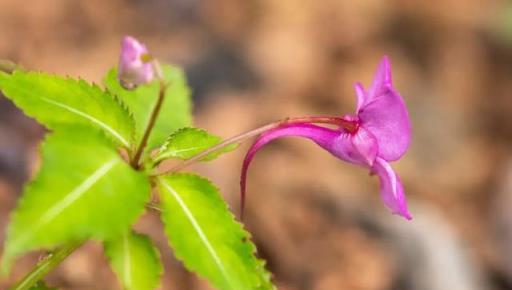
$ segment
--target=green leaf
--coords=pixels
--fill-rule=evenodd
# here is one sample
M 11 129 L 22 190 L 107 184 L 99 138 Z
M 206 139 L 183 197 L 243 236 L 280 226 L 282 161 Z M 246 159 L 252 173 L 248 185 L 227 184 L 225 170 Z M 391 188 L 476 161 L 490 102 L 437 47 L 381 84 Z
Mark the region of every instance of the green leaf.
M 265 270 L 261 261 L 255 257 L 256 248 L 250 240 L 250 236 L 235 219 L 215 187 L 207 180 L 196 175 L 184 174 L 176 174 L 158 178 L 157 182 L 162 204 L 162 218 L 165 225 L 165 230 L 176 257 L 183 261 L 187 268 L 205 278 L 218 289 L 231 290 L 274 289 L 270 281 L 269 275 Z
M 43 281 L 40 281 L 35 284 L 35 285 L 30 288 L 30 290 L 58 290 L 55 288 L 51 288 L 46 285 Z
M 146 176 L 134 170 L 125 163 L 108 140 L 100 134 L 74 126 L 71 130 L 64 128 L 46 138 L 42 148 L 42 167 L 34 180 L 27 185 L 11 217 L 11 223 L 8 228 L 3 261 L 4 270 L 8 270 L 11 260 L 22 253 L 36 249 L 50 249 L 65 242 L 93 238 L 101 240 L 109 239 L 123 234 L 143 211 L 150 196 L 150 185 Z
M 191 125 L 192 121 L 190 92 L 183 72 L 179 69 L 175 67 L 163 64 L 162 68 L 164 79 L 169 83 L 159 116 L 156 122 L 149 139 L 147 149 L 152 149 L 161 145 L 169 135 L 178 129 Z M 159 81 L 156 80 L 150 84 L 140 86 L 136 89 L 130 91 L 123 88 L 120 84 L 117 78 L 117 69 L 112 69 L 108 73 L 104 80 L 105 85 L 110 92 L 118 96 L 126 105 L 133 114 L 136 125 L 136 132 L 135 134 L 136 144 L 139 144 L 145 130 L 148 125 L 151 113 L 156 105 L 160 89 Z
M 124 289 L 131 290 L 148 290 L 157 288 L 160 280 L 163 269 L 160 260 L 160 256 L 158 251 L 147 236 L 132 232 L 128 232 L 121 237 L 104 243 L 105 252 L 109 259 L 112 267 L 123 285 Z
M 166 159 L 171 158 L 188 159 L 199 153 L 216 145 L 222 141 L 221 137 L 209 134 L 208 132 L 202 129 L 194 128 L 184 128 L 179 130 L 170 136 L 161 148 L 155 158 L 155 162 L 159 162 Z M 208 161 L 214 159 L 223 153 L 224 153 L 234 150 L 238 144 L 232 144 L 209 154 L 201 160 Z
M 118 144 L 128 148 L 132 145 L 132 140 L 134 125 L 129 113 L 122 107 L 118 101 L 109 94 L 101 90 L 98 86 L 88 83 L 83 80 L 77 80 L 50 75 L 40 72 L 26 72 L 18 70 L 9 75 L 0 71 L 0 88 L 6 97 L 10 99 L 29 116 L 34 118 L 51 130 L 63 125 L 73 125 L 78 124 L 92 126 L 102 130 L 114 141 Z

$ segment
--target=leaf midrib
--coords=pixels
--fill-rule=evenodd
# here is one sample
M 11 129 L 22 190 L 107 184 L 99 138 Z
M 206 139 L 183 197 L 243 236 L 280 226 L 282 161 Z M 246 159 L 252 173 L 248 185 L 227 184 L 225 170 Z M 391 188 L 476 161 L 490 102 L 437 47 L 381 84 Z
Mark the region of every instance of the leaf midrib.
M 33 224 L 31 228 L 25 231 L 25 235 L 20 236 L 16 241 L 11 242 L 11 244 L 22 244 L 36 231 L 41 227 L 50 222 L 63 212 L 67 208 L 76 201 L 95 184 L 104 176 L 116 165 L 120 162 L 118 158 L 114 158 L 109 161 L 105 163 L 90 175 L 81 183 L 76 187 L 71 190 L 62 200 L 46 211 L 42 214 L 40 219 L 35 223 Z
M 123 250 L 124 254 L 123 265 L 125 285 L 127 289 L 131 289 L 132 288 L 131 269 L 131 258 L 128 239 L 128 234 L 123 235 Z
M 121 142 L 124 146 L 129 147 L 129 142 L 119 133 L 111 127 L 103 122 L 88 114 L 82 111 L 76 109 L 67 105 L 45 97 L 40 97 L 41 100 L 69 111 L 70 112 L 80 116 L 87 119 L 103 128 L 111 134 Z
M 212 257 L 214 261 L 222 275 L 224 279 L 230 287 L 231 289 L 235 289 L 232 284 L 225 268 L 217 253 L 209 241 L 206 235 L 190 210 L 183 200 L 170 184 L 164 181 L 165 180 L 160 179 L 161 184 L 168 190 L 178 203 L 189 220 L 198 235 L 200 239 L 207 249 L 207 250 Z
M 213 146 L 204 145 L 206 146 L 201 146 L 191 147 L 184 149 L 174 150 L 176 149 L 169 149 L 159 156 L 159 159 L 163 159 L 187 152 L 193 151 L 199 149 L 203 149 L 205 150 Z

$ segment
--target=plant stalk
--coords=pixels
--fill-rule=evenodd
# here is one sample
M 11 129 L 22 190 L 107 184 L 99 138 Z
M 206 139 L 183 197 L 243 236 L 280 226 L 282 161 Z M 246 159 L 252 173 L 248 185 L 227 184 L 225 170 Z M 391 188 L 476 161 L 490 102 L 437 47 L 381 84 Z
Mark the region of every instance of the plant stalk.
M 306 123 L 328 124 L 340 126 L 349 129 L 353 129 L 353 123 L 350 122 L 339 117 L 325 116 L 305 116 L 307 117 L 288 118 L 271 123 L 246 132 L 229 138 L 218 144 L 205 150 L 190 158 L 163 172 L 154 174 L 153 176 L 160 176 L 171 172 L 175 172 L 183 169 L 202 159 L 208 155 L 232 144 L 245 141 L 250 138 L 261 134 L 265 132 L 279 127 L 284 125 Z
M 157 78 L 160 82 L 160 88 L 157 101 L 151 113 L 150 119 L 143 136 L 134 156 L 133 157 L 130 162 L 131 166 L 136 169 L 140 169 L 140 160 L 143 154 L 153 128 L 159 115 L 163 102 L 165 98 L 165 94 L 168 86 L 164 79 L 161 67 L 158 61 L 155 58 L 152 62 L 152 65 L 155 72 Z
M 143 154 L 151 133 L 161 109 L 165 96 L 167 85 L 162 82 L 161 80 L 160 85 L 160 89 L 157 101 L 153 110 L 151 114 L 150 119 L 143 136 L 141 141 L 137 149 L 135 154 L 131 160 L 130 164 L 133 168 L 138 169 L 140 168 L 140 161 Z
M 62 247 L 57 249 L 48 255 L 37 264 L 35 268 L 24 277 L 19 283 L 9 289 L 12 290 L 28 290 L 44 277 L 57 266 L 74 251 L 80 247 L 84 242 L 82 241 L 76 241 L 68 244 Z

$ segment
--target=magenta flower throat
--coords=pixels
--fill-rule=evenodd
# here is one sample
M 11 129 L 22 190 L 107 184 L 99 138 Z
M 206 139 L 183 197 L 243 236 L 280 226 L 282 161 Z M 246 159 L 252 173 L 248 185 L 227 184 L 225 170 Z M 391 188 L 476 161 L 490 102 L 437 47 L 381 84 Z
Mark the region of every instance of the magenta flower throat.
M 403 100 L 397 91 L 393 88 L 389 58 L 385 56 L 378 67 L 372 85 L 366 90 L 360 82 L 354 85 L 357 97 L 357 106 L 355 114 L 341 117 L 310 117 L 293 119 L 263 133 L 259 136 L 246 154 L 243 164 L 241 176 L 241 204 L 243 213 L 245 201 L 247 170 L 256 152 L 269 142 L 278 138 L 291 136 L 307 138 L 340 159 L 347 162 L 368 168 L 372 174 L 376 174 L 380 182 L 380 191 L 382 200 L 392 213 L 400 215 L 408 220 L 412 218 L 408 210 L 403 187 L 399 177 L 390 166 L 389 162 L 395 161 L 401 158 L 408 149 L 411 138 L 411 126 L 407 110 Z M 315 125 L 315 123 L 327 123 L 338 126 L 334 129 Z

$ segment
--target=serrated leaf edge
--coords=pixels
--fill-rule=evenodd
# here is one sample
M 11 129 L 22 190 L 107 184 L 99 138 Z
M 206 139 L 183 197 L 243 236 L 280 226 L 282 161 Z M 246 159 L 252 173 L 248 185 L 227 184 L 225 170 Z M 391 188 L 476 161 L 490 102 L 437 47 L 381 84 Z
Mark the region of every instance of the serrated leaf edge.
M 253 242 L 251 240 L 251 234 L 244 228 L 242 224 L 237 221 L 225 202 L 222 203 L 222 204 L 234 222 L 237 226 L 240 235 L 242 239 L 246 239 L 251 242 L 249 243 L 250 249 L 250 254 L 254 256 L 255 262 L 254 268 L 255 272 L 259 274 L 266 284 L 262 283 L 255 285 L 255 289 L 263 289 L 267 290 L 270 289 L 272 290 L 277 288 L 272 284 L 271 279 L 272 274 L 265 269 L 266 262 L 263 260 L 256 257 L 257 249 Z M 208 183 L 215 191 L 220 193 L 220 189 L 208 179 L 199 175 L 190 173 L 176 173 L 159 177 L 157 182 L 165 182 L 164 178 L 174 176 L 181 176 L 192 177 L 200 179 Z M 186 268 L 190 271 L 195 272 L 185 261 L 186 260 L 181 257 L 176 254 L 178 253 L 174 253 L 184 264 Z M 260 288 L 265 286 L 269 284 L 273 287 L 270 288 Z M 219 197 L 222 201 L 222 198 L 219 193 Z M 198 273 L 202 277 L 204 276 Z
M 177 135 L 181 134 L 186 131 L 194 131 L 207 134 L 208 135 L 210 135 L 206 130 L 198 128 L 192 127 L 183 127 L 170 134 L 164 142 L 163 144 L 159 150 L 159 152 L 161 152 L 167 149 L 170 143 Z
M 184 202 L 176 191 L 168 183 L 161 179 L 160 178 L 160 182 L 165 189 L 173 196 L 180 206 L 196 231 L 200 238 L 200 239 L 205 246 L 212 257 L 215 263 L 219 269 L 224 279 L 229 285 L 233 285 L 229 277 L 223 264 L 215 250 L 210 243 L 206 235 L 192 213 L 188 207 Z
M 80 86 L 86 86 L 90 89 L 97 90 L 103 94 L 111 97 L 128 116 L 132 123 L 130 127 L 134 128 L 134 119 L 130 114 L 129 110 L 124 106 L 120 102 L 116 97 L 106 90 L 103 89 L 93 82 L 89 82 L 81 78 L 74 78 L 68 75 L 63 77 L 55 74 L 50 74 L 40 71 L 31 71 L 15 70 L 9 77 L 14 77 L 17 73 L 22 73 L 26 75 L 37 75 L 66 81 L 67 82 L 74 82 Z M 45 102 L 59 107 L 86 119 L 99 126 L 108 132 L 124 146 L 129 149 L 134 137 L 134 129 L 132 131 L 130 136 L 132 140 L 128 141 L 118 132 L 108 125 L 93 117 L 81 111 L 45 97 L 40 97 Z M 15 99 L 8 98 L 15 103 L 17 103 Z M 43 124 L 45 122 L 39 122 Z
M 125 112 L 128 117 L 130 121 L 130 128 L 132 128 L 130 136 L 131 141 L 126 144 L 122 144 L 128 149 L 130 149 L 129 144 L 135 146 L 134 142 L 135 138 L 135 120 L 132 113 L 129 109 L 127 105 L 116 95 L 112 93 L 105 87 L 103 87 L 94 82 L 90 82 L 79 77 L 78 82 L 84 83 L 84 84 L 102 92 L 102 93 L 107 95 L 113 99 L 115 103 L 119 106 L 121 110 Z M 67 75 L 66 80 L 76 81 L 77 80 Z
M 118 158 L 113 158 L 98 168 L 81 183 L 66 195 L 64 199 L 46 211 L 30 228 L 25 231 L 25 235 L 21 236 L 16 240 L 9 242 L 12 244 L 20 243 L 24 243 L 25 240 L 30 237 L 30 234 L 38 228 L 49 222 L 60 214 L 64 210 L 77 200 L 98 181 L 110 171 L 118 164 L 121 162 Z
M 158 163 L 164 160 L 169 158 L 174 157 L 181 159 L 187 159 L 189 158 L 184 158 L 177 156 L 173 156 L 172 152 L 173 153 L 190 151 L 191 150 L 195 150 L 203 147 L 205 151 L 213 146 L 198 146 L 180 150 L 176 150 L 171 152 L 165 153 L 167 151 L 169 146 L 175 137 L 187 131 L 192 131 L 197 132 L 202 134 L 206 137 L 218 138 L 218 144 L 222 141 L 221 137 L 210 133 L 204 129 L 192 127 L 184 127 L 177 130 L 170 135 L 163 144 L 158 151 L 154 159 L 154 162 Z M 213 155 L 218 152 L 212 152 Z M 209 157 L 207 156 L 204 158 L 206 159 Z M 221 149 L 218 150 L 221 151 Z

